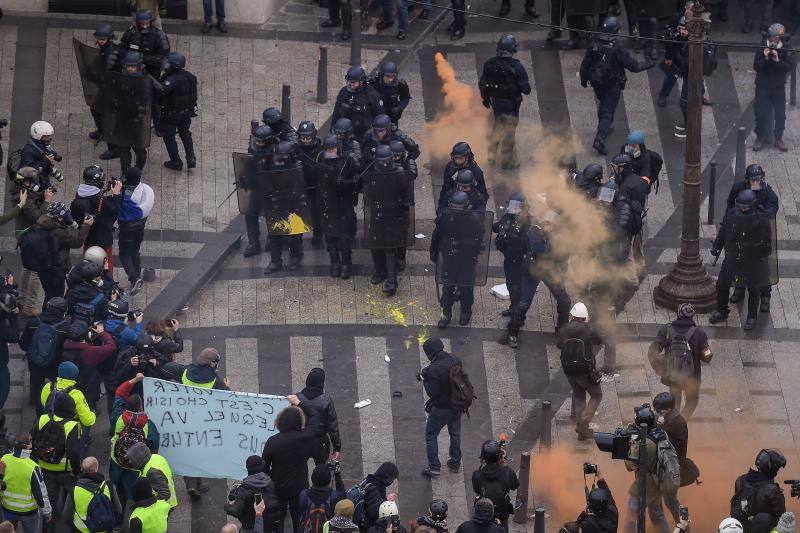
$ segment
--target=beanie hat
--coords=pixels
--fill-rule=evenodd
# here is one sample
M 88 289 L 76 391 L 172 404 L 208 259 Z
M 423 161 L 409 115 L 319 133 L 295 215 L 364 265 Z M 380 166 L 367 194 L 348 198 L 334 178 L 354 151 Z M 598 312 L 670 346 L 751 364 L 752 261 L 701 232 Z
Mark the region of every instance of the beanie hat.
M 144 500 L 153 496 L 153 491 L 150 481 L 145 477 L 139 477 L 134 483 L 132 487 L 132 496 L 135 501 L 139 501 Z
M 331 484 L 331 472 L 326 464 L 316 465 L 311 475 L 311 481 L 314 486 L 319 487 L 325 487 Z
M 431 337 L 423 343 L 423 350 L 430 360 L 437 354 L 444 350 L 444 345 L 440 338 L 435 337 Z
M 213 363 L 217 363 L 220 358 L 219 352 L 214 348 L 209 347 L 202 350 L 196 357 L 194 362 L 198 365 L 203 366 L 209 366 Z
M 248 475 L 253 475 L 257 473 L 262 472 L 265 464 L 264 460 L 260 456 L 256 455 L 252 455 L 247 458 L 246 463 L 246 467 Z
M 678 318 L 689 319 L 693 318 L 695 314 L 695 309 L 691 303 L 683 303 L 678 306 L 677 314 Z
M 138 185 L 141 181 L 142 170 L 135 166 L 133 166 L 125 173 L 124 178 L 124 182 L 125 184 L 134 186 Z
M 58 371 L 58 377 L 67 379 L 72 380 L 76 380 L 79 374 L 79 370 L 77 366 L 73 363 L 69 361 L 65 361 L 59 364 Z
M 796 524 L 795 515 L 793 512 L 789 512 L 787 511 L 782 514 L 778 522 L 776 529 L 779 533 L 795 533 Z
M 76 342 L 81 341 L 85 339 L 88 333 L 89 329 L 87 324 L 79 320 L 80 321 L 73 322 L 69 327 L 67 332 L 69 339 Z M 61 370 L 59 366 L 59 374 Z M 68 378 L 71 379 L 76 379 L 74 378 Z
M 335 510 L 335 515 L 350 518 L 354 515 L 354 511 L 355 511 L 353 502 L 350 500 L 345 498 L 336 503 Z
M 312 387 L 323 388 L 325 380 L 325 371 L 320 368 L 313 368 L 309 373 L 306 379 L 305 383 L 306 387 Z

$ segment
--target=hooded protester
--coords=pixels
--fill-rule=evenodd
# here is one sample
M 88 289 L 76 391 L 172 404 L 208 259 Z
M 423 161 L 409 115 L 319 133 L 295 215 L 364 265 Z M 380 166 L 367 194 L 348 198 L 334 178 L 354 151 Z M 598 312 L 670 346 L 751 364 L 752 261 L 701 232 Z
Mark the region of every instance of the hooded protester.
M 315 408 L 316 416 L 312 417 L 308 412 L 304 412 L 309 430 L 317 432 L 319 440 L 315 448 L 313 457 L 316 465 L 325 464 L 330 454 L 332 461 L 338 461 L 340 455 L 341 443 L 337 413 L 332 398 L 324 392 L 325 376 L 325 371 L 320 368 L 313 368 L 309 373 L 305 382 L 305 388 L 296 395 L 304 405 L 309 404 Z
M 274 483 L 268 475 L 264 473 L 264 460 L 255 454 L 246 459 L 247 476 L 241 483 L 234 486 L 229 493 L 224 509 L 226 513 L 239 519 L 242 525 L 242 533 L 254 530 L 256 517 L 254 508 L 255 494 L 260 494 L 266 506 L 266 511 L 263 516 L 264 522 L 264 531 L 275 531 L 280 514 L 280 503 L 275 493 Z
M 125 455 L 125 461 L 129 467 L 139 472 L 139 479 L 134 483 L 132 491 L 133 499 L 138 501 L 136 488 L 141 479 L 146 479 L 159 500 L 164 500 L 173 508 L 178 505 L 171 469 L 164 456 L 152 453 L 145 442 L 138 442 L 130 447 Z
M 786 458 L 778 449 L 763 449 L 758 454 L 755 460 L 756 469 L 752 469 L 737 478 L 734 487 L 734 495 L 731 501 L 731 517 L 740 521 L 746 531 L 753 531 L 757 524 L 756 518 L 761 514 L 765 514 L 769 516 L 765 522 L 766 532 L 775 527 L 786 510 L 785 497 L 780 487 L 775 481 L 778 471 L 786 465 Z M 746 509 L 739 505 L 742 500 L 747 505 Z
M 503 527 L 496 523 L 494 506 L 491 500 L 487 498 L 480 498 L 475 501 L 473 519 L 464 522 L 456 528 L 456 533 L 505 533 Z
M 144 229 L 149 215 L 154 205 L 155 197 L 153 189 L 148 185 L 141 182 L 141 170 L 137 167 L 132 167 L 125 173 L 122 201 L 118 217 L 119 233 L 118 237 L 119 251 L 119 256 L 131 285 L 131 297 L 141 290 L 143 283 L 141 276 L 142 268 L 141 264 L 140 249 L 144 236 Z
M 394 501 L 397 496 L 393 493 L 387 494 L 387 489 L 399 476 L 399 471 L 396 465 L 391 462 L 383 462 L 373 474 L 368 474 L 362 483 L 366 488 L 364 495 L 364 509 L 363 524 L 358 524 L 363 528 L 373 527 L 380 517 L 380 505 L 386 501 Z M 354 516 L 354 522 L 361 522 L 362 517 Z
M 106 176 L 104 170 L 98 165 L 91 165 L 84 170 L 83 177 L 84 183 L 79 185 L 75 198 L 70 205 L 71 216 L 80 226 L 86 215 L 93 215 L 95 220 L 90 229 L 85 243 L 85 247 L 98 246 L 104 249 L 109 259 L 109 269 L 113 274 L 113 236 L 114 228 L 122 202 L 122 181 L 114 178 L 109 184 L 110 189 L 106 189 Z M 110 190 L 111 195 L 103 195 Z
M 315 467 L 311 475 L 311 487 L 302 491 L 299 497 L 299 504 L 304 524 L 310 519 L 312 524 L 318 509 L 324 510 L 325 516 L 323 522 L 333 518 L 336 505 L 345 495 L 345 489 L 340 471 L 337 467 L 332 474 L 327 464 L 320 464 Z M 331 482 L 335 477 L 335 489 L 331 487 Z
M 483 442 L 480 459 L 482 464 L 479 469 L 475 470 L 472 475 L 472 484 L 476 497 L 488 498 L 492 501 L 495 511 L 494 517 L 499 521 L 504 530 L 508 531 L 508 518 L 513 512 L 513 505 L 508 494 L 519 487 L 519 481 L 514 471 L 505 464 L 504 454 L 500 442 L 492 440 Z

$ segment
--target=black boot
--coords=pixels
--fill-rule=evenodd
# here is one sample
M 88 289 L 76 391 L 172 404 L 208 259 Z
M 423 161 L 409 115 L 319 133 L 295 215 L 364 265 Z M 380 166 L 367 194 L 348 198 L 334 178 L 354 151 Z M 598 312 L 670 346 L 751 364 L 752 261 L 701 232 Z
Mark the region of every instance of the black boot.
M 262 253 L 262 249 L 259 241 L 256 237 L 256 239 L 250 240 L 248 245 L 245 249 L 243 253 L 244 257 L 249 257 L 257 255 Z
M 341 265 L 340 257 L 338 252 L 330 252 L 330 276 L 334 278 L 340 277 L 342 272 Z
M 721 322 L 726 321 L 729 315 L 729 311 L 722 311 L 716 310 L 709 318 L 709 323 L 714 324 Z
M 341 240 L 340 243 L 341 267 L 341 278 L 345 280 L 349 279 L 352 274 L 352 259 L 351 240 Z
M 741 301 L 744 297 L 745 293 L 745 287 L 736 286 L 732 294 L 728 300 L 732 303 L 737 303 Z
M 394 280 L 387 279 L 384 283 L 382 290 L 384 296 L 390 297 L 395 295 L 397 291 L 397 287 L 398 287 L 396 279 Z
M 607 149 L 604 140 L 599 136 L 594 139 L 593 147 L 596 151 L 602 155 L 607 155 Z
M 447 311 L 443 309 L 442 315 L 437 324 L 438 328 L 443 329 L 447 327 L 452 319 L 452 314 L 451 310 L 447 310 Z
M 468 325 L 471 319 L 472 314 L 471 310 L 467 311 L 462 310 L 460 316 L 459 321 L 459 325 L 464 326 Z
M 302 259 L 302 257 L 295 256 L 291 256 L 290 261 L 289 270 L 294 271 L 298 269 L 301 263 Z
M 280 263 L 270 262 L 268 266 L 266 268 L 264 272 L 265 276 L 282 270 L 282 263 Z
M 770 309 L 770 304 L 771 294 L 762 294 L 760 297 L 760 306 L 759 311 L 763 313 L 768 313 Z
M 196 168 L 196 162 L 197 164 L 196 158 L 194 154 L 187 154 L 186 156 L 186 160 L 187 168 L 190 169 Z
M 386 273 L 376 272 L 374 273 L 373 273 L 369 280 L 370 284 L 375 285 L 379 284 L 385 280 L 386 278 Z

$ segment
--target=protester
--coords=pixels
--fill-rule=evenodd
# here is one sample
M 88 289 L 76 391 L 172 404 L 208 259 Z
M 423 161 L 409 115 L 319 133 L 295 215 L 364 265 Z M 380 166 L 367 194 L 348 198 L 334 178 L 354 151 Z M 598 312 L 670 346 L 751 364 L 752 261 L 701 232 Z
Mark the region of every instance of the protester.
M 133 484 L 133 504 L 123 522 L 123 533 L 155 533 L 168 531 L 168 521 L 171 508 L 170 504 L 154 494 L 154 490 L 147 478 L 141 477 Z
M 81 464 L 81 472 L 77 480 L 76 486 L 68 493 L 62 517 L 64 523 L 68 525 L 72 524 L 74 529 L 82 533 L 111 531 L 112 527 L 107 527 L 103 530 L 97 529 L 98 525 L 102 526 L 109 517 L 102 515 L 106 510 L 102 505 L 91 503 L 96 493 L 107 499 L 113 510 L 111 521 L 115 527 L 122 519 L 122 506 L 113 484 L 109 483 L 99 471 L 99 463 L 95 457 L 86 457 Z
M 255 527 L 256 515 L 254 507 L 257 493 L 268 512 L 266 516 L 262 516 L 262 528 L 273 532 L 277 526 L 277 521 L 281 518 L 280 503 L 275 492 L 275 485 L 269 476 L 264 471 L 265 462 L 260 456 L 252 455 L 246 461 L 247 476 L 241 483 L 234 486 L 229 493 L 224 509 L 228 515 L 236 517 L 242 524 L 242 532 L 252 531 Z
M 41 520 L 50 521 L 53 512 L 41 468 L 31 458 L 31 435 L 27 433 L 19 433 L 14 440 L 12 451 L 2 456 L 0 460 L 0 472 L 3 486 L 0 495 L 4 517 L 12 523 L 10 531 L 14 532 L 14 526 L 20 526 L 28 533 L 35 533 L 39 531 Z

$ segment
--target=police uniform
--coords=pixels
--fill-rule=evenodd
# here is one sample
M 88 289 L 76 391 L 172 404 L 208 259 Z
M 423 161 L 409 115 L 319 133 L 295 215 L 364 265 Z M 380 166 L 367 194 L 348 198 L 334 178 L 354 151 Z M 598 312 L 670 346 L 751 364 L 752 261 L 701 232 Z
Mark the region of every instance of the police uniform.
M 410 90 L 407 83 L 404 79 L 398 77 L 395 84 L 388 85 L 383 83 L 383 77 L 380 71 L 376 76 L 369 80 L 369 85 L 373 87 L 379 94 L 383 103 L 386 113 L 390 118 L 395 127 L 397 126 L 401 117 L 403 112 L 411 100 Z
M 343 150 L 340 143 L 338 157 L 332 160 L 336 164 L 335 168 L 341 168 L 336 184 L 336 204 L 337 226 L 338 235 L 325 234 L 326 247 L 331 261 L 331 276 L 350 279 L 352 271 L 352 245 L 357 229 L 357 219 L 355 208 L 358 202 L 358 159 L 349 152 Z M 329 159 L 325 159 L 324 153 L 320 151 L 317 155 L 316 162 L 324 166 Z M 353 146 L 357 147 L 359 143 L 355 142 Z
M 361 161 L 364 166 L 369 165 L 374 160 L 376 148 L 380 145 L 387 145 L 391 142 L 397 140 L 401 141 L 406 149 L 408 159 L 417 159 L 421 152 L 418 144 L 408 135 L 398 128 L 393 131 L 387 131 L 386 136 L 382 139 L 378 139 L 374 134 L 372 129 L 368 130 L 361 143 Z
M 530 227 L 530 221 L 527 216 L 505 213 L 498 221 L 493 224 L 492 231 L 497 234 L 495 238 L 495 246 L 503 255 L 503 268 L 506 284 L 510 299 L 509 310 L 513 311 L 519 301 L 521 285 L 521 280 L 525 254 L 527 250 L 527 239 L 526 235 Z
M 120 41 L 120 46 L 127 51 L 135 51 L 139 52 L 143 55 L 145 68 L 146 72 L 155 78 L 160 77 L 162 66 L 167 57 L 170 52 L 170 44 L 167 35 L 161 30 L 152 26 L 149 31 L 141 32 L 137 25 L 133 23 L 123 35 Z
M 331 121 L 334 125 L 339 118 L 347 118 L 351 120 L 353 127 L 353 134 L 356 139 L 361 139 L 370 128 L 374 117 L 384 113 L 384 106 L 380 96 L 375 89 L 365 83 L 352 93 L 344 86 L 338 93 Z
M 170 72 L 165 72 L 161 86 L 157 88 L 160 98 L 160 103 L 162 110 L 159 126 L 165 146 L 170 158 L 171 168 L 181 170 L 183 166 L 175 137 L 177 132 L 185 149 L 187 167 L 191 169 L 196 166 L 196 160 L 192 135 L 190 129 L 192 116 L 195 112 L 197 101 L 197 80 L 195 76 L 184 69 L 185 59 L 182 55 L 182 64 L 174 66 Z

